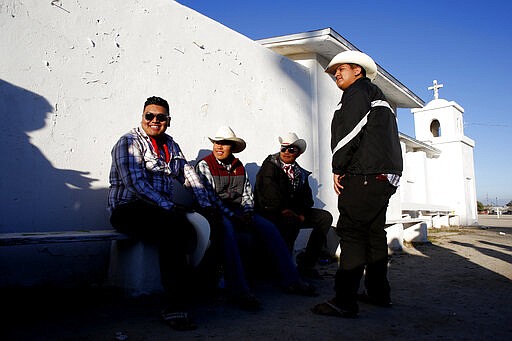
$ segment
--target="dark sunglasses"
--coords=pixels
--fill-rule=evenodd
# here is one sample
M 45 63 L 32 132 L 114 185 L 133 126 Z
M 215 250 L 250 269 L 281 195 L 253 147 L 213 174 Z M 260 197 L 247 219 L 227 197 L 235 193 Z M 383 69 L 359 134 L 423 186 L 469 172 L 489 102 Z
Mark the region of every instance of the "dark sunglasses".
M 144 117 L 148 122 L 151 122 L 156 116 L 157 121 L 159 122 L 163 122 L 168 120 L 169 118 L 169 116 L 165 114 L 154 114 L 149 112 L 145 114 Z
M 288 150 L 288 151 L 290 154 L 294 154 L 298 152 L 298 148 L 297 147 L 289 146 L 281 146 L 281 147 L 280 151 L 284 153 Z

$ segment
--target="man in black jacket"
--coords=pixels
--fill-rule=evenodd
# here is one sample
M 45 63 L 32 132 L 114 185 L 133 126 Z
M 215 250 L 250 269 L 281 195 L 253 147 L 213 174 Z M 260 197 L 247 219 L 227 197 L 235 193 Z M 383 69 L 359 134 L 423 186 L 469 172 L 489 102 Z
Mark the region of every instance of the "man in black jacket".
M 284 137 L 278 137 L 281 147 L 280 152 L 269 156 L 265 159 L 256 177 L 255 192 L 255 208 L 262 215 L 271 221 L 277 226 L 286 242 L 291 253 L 293 254 L 294 245 L 301 228 L 313 228 L 305 251 L 297 256 L 297 263 L 299 272 L 303 277 L 320 278 L 319 273 L 314 267 L 325 246 L 327 234 L 331 226 L 334 217 L 328 212 L 321 209 L 313 208 L 314 203 L 311 189 L 309 185 L 308 178 L 311 173 L 299 166 L 296 160 L 306 150 L 306 143 L 304 139 L 299 139 L 295 133 L 289 133 Z
M 371 82 L 377 75 L 377 67 L 374 61 L 366 54 L 356 51 L 347 51 L 337 54 L 328 65 L 326 72 L 334 75 L 337 85 L 343 92 L 341 100 L 334 114 L 331 127 L 331 147 L 333 155 L 332 164 L 335 191 L 338 196 L 338 207 L 340 214 L 336 229 L 340 238 L 341 254 L 340 265 L 335 278 L 335 288 L 336 296 L 331 300 L 315 306 L 312 310 L 317 314 L 347 317 L 356 317 L 358 313 L 357 299 L 380 306 L 391 307 L 390 289 L 387 277 L 387 267 L 388 253 L 385 225 L 387 208 L 390 197 L 395 193 L 402 171 L 402 157 L 397 125 L 396 116 L 380 89 Z M 358 296 L 359 284 L 364 271 L 366 292 Z

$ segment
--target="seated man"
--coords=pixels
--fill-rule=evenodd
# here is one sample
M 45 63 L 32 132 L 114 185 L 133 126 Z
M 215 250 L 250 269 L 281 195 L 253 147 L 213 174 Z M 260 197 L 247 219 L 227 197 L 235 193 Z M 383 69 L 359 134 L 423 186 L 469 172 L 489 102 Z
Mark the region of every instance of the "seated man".
M 245 277 L 244 271 L 237 243 L 235 232 L 248 232 L 258 238 L 272 258 L 280 276 L 280 281 L 284 291 L 288 293 L 309 296 L 315 295 L 314 288 L 301 280 L 288 252 L 285 243 L 276 227 L 272 223 L 253 212 L 254 203 L 251 185 L 243 165 L 233 154 L 245 150 L 246 144 L 244 140 L 237 137 L 229 127 L 221 127 L 214 137 L 209 138 L 213 144 L 213 152 L 197 163 L 196 170 L 209 194 L 209 199 L 223 214 L 223 232 L 224 262 L 227 287 L 238 297 L 238 304 L 245 309 L 255 310 L 259 308 L 259 303 L 251 293 Z
M 281 146 L 280 152 L 269 156 L 265 159 L 256 177 L 255 194 L 256 211 L 277 225 L 291 253 L 293 253 L 294 244 L 301 228 L 313 228 L 305 252 L 297 256 L 298 269 L 300 274 L 307 277 L 320 278 L 318 272 L 314 267 L 326 243 L 326 236 L 331 226 L 333 218 L 329 212 L 321 209 L 313 208 L 314 203 L 311 189 L 307 178 L 311 173 L 299 166 L 296 160 L 306 149 L 306 143 L 304 139 L 299 139 L 295 133 L 288 133 L 284 138 L 278 137 Z
M 207 211 L 212 209 L 205 190 L 192 166 L 188 164 L 177 143 L 165 132 L 170 123 L 169 108 L 167 101 L 158 97 L 150 97 L 145 102 L 140 127 L 135 128 L 121 137 L 112 149 L 112 164 L 110 172 L 110 185 L 108 199 L 108 205 L 111 212 L 110 220 L 113 227 L 119 231 L 140 239 L 155 241 L 158 245 L 161 277 L 166 296 L 167 305 L 162 314 L 161 318 L 175 330 L 188 330 L 197 328 L 186 310 L 189 293 L 191 274 L 191 269 L 187 261 L 187 255 L 194 249 L 196 241 L 196 232 L 186 217 L 186 210 L 175 203 L 173 195 L 173 178 L 191 188 L 197 203 Z

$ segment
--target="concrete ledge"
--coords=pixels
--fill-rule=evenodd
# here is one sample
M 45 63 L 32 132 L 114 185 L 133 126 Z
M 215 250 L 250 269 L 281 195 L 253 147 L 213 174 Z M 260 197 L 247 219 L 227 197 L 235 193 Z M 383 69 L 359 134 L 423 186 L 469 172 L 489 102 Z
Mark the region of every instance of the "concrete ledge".
M 427 224 L 424 222 L 419 222 L 415 224 L 404 229 L 403 234 L 403 241 L 407 242 L 411 242 L 424 243 L 428 242 Z
M 387 226 L 386 229 L 385 227 L 387 237 L 388 249 L 394 251 L 401 251 L 403 248 L 403 241 L 404 227 L 402 223 L 398 223 Z
M 129 239 L 129 237 L 112 229 L 107 230 L 94 230 L 72 231 L 59 231 L 37 232 L 5 233 L 0 233 L 0 246 L 26 245 L 31 244 L 60 243 L 83 242 L 118 240 Z

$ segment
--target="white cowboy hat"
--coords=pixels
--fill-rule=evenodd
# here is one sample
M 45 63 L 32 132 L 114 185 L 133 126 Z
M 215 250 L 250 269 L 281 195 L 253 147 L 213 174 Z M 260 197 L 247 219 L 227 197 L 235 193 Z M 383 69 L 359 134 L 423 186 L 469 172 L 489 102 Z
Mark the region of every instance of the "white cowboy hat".
M 218 129 L 218 130 L 215 135 L 215 137 L 209 137 L 209 138 L 211 142 L 228 141 L 234 142 L 231 152 L 235 153 L 243 151 L 246 147 L 246 142 L 242 139 L 237 137 L 231 128 L 227 126 L 223 126 Z
M 210 226 L 208 220 L 198 213 L 193 212 L 186 214 L 188 221 L 194 226 L 197 238 L 196 248 L 190 256 L 189 260 L 192 267 L 196 267 L 201 261 L 206 251 L 210 244 Z
M 295 133 L 289 132 L 283 137 L 278 137 L 278 140 L 281 146 L 287 146 L 291 145 L 296 146 L 299 150 L 301 154 L 306 150 L 307 145 L 305 140 L 303 139 L 299 139 L 297 135 Z
M 373 59 L 367 55 L 361 52 L 357 51 L 346 51 L 339 53 L 335 56 L 332 59 L 325 70 L 325 72 L 334 75 L 336 72 L 337 67 L 341 64 L 356 64 L 364 68 L 367 77 L 372 81 L 376 78 L 377 74 L 377 66 Z

